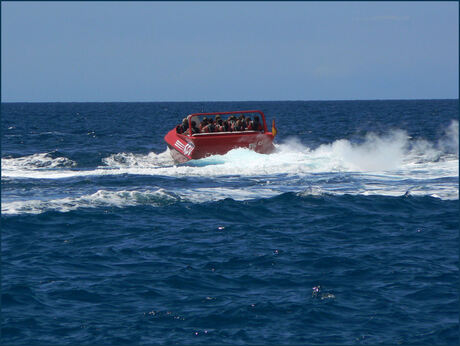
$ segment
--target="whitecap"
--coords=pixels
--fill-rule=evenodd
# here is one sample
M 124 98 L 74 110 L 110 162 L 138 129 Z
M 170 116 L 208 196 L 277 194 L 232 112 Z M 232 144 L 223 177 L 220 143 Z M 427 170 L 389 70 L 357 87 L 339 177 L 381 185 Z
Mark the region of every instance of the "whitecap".
M 142 205 L 159 206 L 173 203 L 179 201 L 180 197 L 171 192 L 161 189 L 155 190 L 145 190 L 141 191 L 135 190 L 123 190 L 119 191 L 99 190 L 95 193 L 76 197 L 69 197 L 47 200 L 31 200 L 6 202 L 2 203 L 2 214 L 39 214 L 48 211 L 52 211 L 67 212 L 81 208 L 116 207 L 120 208 L 132 206 Z
M 2 171 L 6 171 L 29 170 L 48 169 L 63 168 L 67 168 L 77 166 L 76 162 L 65 157 L 54 157 L 49 153 L 40 153 L 36 154 L 15 158 L 7 157 L 1 159 Z

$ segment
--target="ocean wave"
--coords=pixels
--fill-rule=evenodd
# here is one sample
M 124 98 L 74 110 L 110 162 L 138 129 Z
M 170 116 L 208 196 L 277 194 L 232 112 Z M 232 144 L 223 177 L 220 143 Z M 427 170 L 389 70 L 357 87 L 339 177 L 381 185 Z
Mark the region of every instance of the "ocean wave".
M 121 208 L 126 207 L 141 205 L 160 206 L 170 204 L 180 200 L 180 197 L 163 189 L 158 190 L 134 191 L 127 190 L 117 191 L 99 190 L 92 194 L 75 197 L 68 197 L 50 200 L 33 200 L 6 202 L 2 204 L 2 214 L 38 214 L 50 211 L 68 212 L 74 210 L 82 208 L 115 207 Z
M 289 173 L 360 172 L 384 172 L 410 168 L 415 165 L 446 162 L 458 167 L 458 121 L 453 121 L 445 130 L 443 136 L 435 143 L 420 139 L 411 139 L 404 130 L 394 130 L 385 135 L 368 134 L 358 143 L 345 139 L 340 139 L 328 144 L 323 144 L 313 149 L 304 145 L 294 136 L 276 145 L 276 151 L 269 155 L 259 154 L 244 148 L 231 150 L 226 155 L 216 155 L 198 160 L 193 160 L 181 165 L 175 165 L 169 153 L 169 149 L 159 153 L 138 154 L 126 152 L 113 154 L 102 159 L 103 165 L 92 170 L 72 171 L 74 175 L 84 175 L 105 174 L 109 171 L 113 174 L 125 174 L 204 175 L 215 176 L 232 174 L 239 175 L 257 175 Z M 14 176 L 19 171 L 28 171 L 59 168 L 63 169 L 75 167 L 78 163 L 65 157 L 55 157 L 50 153 L 40 153 L 16 158 L 2 158 L 2 176 Z M 25 174 L 32 172 L 21 172 Z
M 114 207 L 121 208 L 144 205 L 157 207 L 169 205 L 178 202 L 187 202 L 196 204 L 220 201 L 228 198 L 237 201 L 244 201 L 261 198 L 268 198 L 281 193 L 271 189 L 249 189 L 225 188 L 217 187 L 215 188 L 201 188 L 173 190 L 166 190 L 161 188 L 156 190 L 122 190 L 118 191 L 104 190 L 99 190 L 95 193 L 74 197 L 69 197 L 47 200 L 33 200 L 2 202 L 2 214 L 38 214 L 49 211 L 67 212 L 82 208 Z
M 125 153 L 119 153 L 111 155 L 107 158 L 103 158 L 103 162 L 106 166 L 116 168 L 127 168 L 131 167 L 150 168 L 173 165 L 175 163 L 169 153 L 169 148 L 164 152 L 157 154 L 152 152 L 145 155 L 141 154 Z
M 398 186 L 394 186 L 370 183 L 360 187 L 349 186 L 344 188 L 317 185 L 303 186 L 297 186 L 293 184 L 290 188 L 269 182 L 265 185 L 257 185 L 250 187 L 231 188 L 217 187 L 183 188 L 178 189 L 136 190 L 99 190 L 94 193 L 80 196 L 43 200 L 3 201 L 2 206 L 2 215 L 38 214 L 50 211 L 66 212 L 84 208 L 102 208 L 109 207 L 124 208 L 138 206 L 164 207 L 179 202 L 197 204 L 218 202 L 227 199 L 239 202 L 277 198 L 292 198 L 292 196 L 303 198 L 333 196 L 342 196 L 347 195 L 351 196 L 422 197 L 427 196 L 447 200 L 453 200 L 458 199 L 458 190 L 441 184 L 431 187 L 402 184 Z
M 77 177 L 121 175 L 121 174 L 165 177 L 210 178 L 211 186 L 179 191 L 178 195 L 193 202 L 219 200 L 223 198 L 231 198 L 235 200 L 246 200 L 256 198 L 266 198 L 287 192 L 306 194 L 327 193 L 342 194 L 398 196 L 409 194 L 418 196 L 425 195 L 445 199 L 458 199 L 458 132 L 458 121 L 453 121 L 445 130 L 443 136 L 436 142 L 429 142 L 422 139 L 411 139 L 404 131 L 396 130 L 380 136 L 369 132 L 359 143 L 344 139 L 321 145 L 314 149 L 304 145 L 296 138 L 290 138 L 276 145 L 276 151 L 269 155 L 260 154 L 244 148 L 235 149 L 224 155 L 217 155 L 179 165 L 174 165 L 168 150 L 160 153 L 137 154 L 124 152 L 111 155 L 102 159 L 103 165 L 88 170 L 72 169 L 77 163 L 64 157 L 54 157 L 50 153 L 32 155 L 20 158 L 2 158 L 2 178 L 10 180 L 17 178 L 46 179 L 57 179 Z M 212 186 L 216 183 L 237 183 L 238 187 L 230 187 L 223 185 L 218 188 Z M 47 202 L 31 201 L 40 210 L 46 207 Z M 20 206 L 21 210 L 27 206 Z M 20 207 L 9 207 L 15 209 Z
M 74 167 L 78 164 L 76 162 L 65 157 L 54 157 L 52 153 L 40 153 L 36 154 L 14 158 L 10 158 L 6 157 L 1 159 L 2 171 L 8 171 L 37 170 L 48 169 L 65 168 Z
M 302 191 L 297 193 L 297 196 L 302 197 L 318 196 L 322 196 L 326 194 L 331 194 L 332 196 L 332 193 L 327 193 L 319 187 L 314 187 L 310 186 Z

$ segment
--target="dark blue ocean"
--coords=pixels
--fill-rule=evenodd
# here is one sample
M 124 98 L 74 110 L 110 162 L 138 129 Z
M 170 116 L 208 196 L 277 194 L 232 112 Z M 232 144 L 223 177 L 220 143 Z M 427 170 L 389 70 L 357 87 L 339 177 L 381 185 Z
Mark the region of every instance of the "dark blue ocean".
M 413 100 L 407 101 L 124 103 L 2 103 L 1 108 L 2 151 L 1 169 L 2 197 L 2 345 L 112 344 L 406 344 L 457 345 L 459 341 L 459 253 L 458 100 Z M 188 114 L 196 112 L 246 110 L 261 109 L 269 120 L 277 119 L 276 153 L 265 155 L 241 149 L 175 166 L 162 137 Z

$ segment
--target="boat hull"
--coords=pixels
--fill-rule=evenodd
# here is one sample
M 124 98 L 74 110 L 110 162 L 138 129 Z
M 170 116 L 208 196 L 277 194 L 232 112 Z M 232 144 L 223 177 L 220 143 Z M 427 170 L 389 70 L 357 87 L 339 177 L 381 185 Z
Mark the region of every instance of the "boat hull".
M 165 140 L 169 147 L 171 155 L 176 162 L 182 163 L 192 159 L 199 159 L 214 155 L 223 155 L 233 149 L 240 148 L 247 148 L 256 152 L 266 154 L 273 152 L 275 148 L 273 144 L 274 135 L 270 132 L 263 133 L 254 131 L 203 133 L 191 135 L 178 134 L 174 128 L 165 136 Z

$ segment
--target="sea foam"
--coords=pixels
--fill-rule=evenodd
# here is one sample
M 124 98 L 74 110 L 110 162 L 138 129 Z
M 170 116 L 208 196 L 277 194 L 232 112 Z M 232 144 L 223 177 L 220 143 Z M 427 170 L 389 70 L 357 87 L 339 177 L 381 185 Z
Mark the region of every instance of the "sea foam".
M 47 200 L 37 200 L 17 201 L 2 203 L 2 214 L 39 214 L 48 211 L 54 211 L 67 212 L 81 208 L 114 207 L 120 208 L 125 207 L 140 205 L 160 206 L 169 204 L 180 200 L 180 197 L 163 189 L 145 190 L 141 191 L 135 190 L 123 190 L 119 191 L 101 190 L 91 194 L 74 197 L 69 197 Z
M 64 157 L 53 157 L 52 153 L 40 153 L 16 158 L 7 157 L 1 159 L 2 171 L 29 170 L 45 169 L 66 168 L 73 167 L 78 164 L 74 161 Z
M 412 139 L 402 130 L 391 131 L 384 135 L 369 133 L 359 142 L 342 139 L 313 148 L 304 145 L 296 138 L 289 138 L 276 145 L 276 151 L 270 155 L 260 154 L 244 148 L 234 149 L 224 155 L 217 155 L 177 165 L 172 161 L 168 149 L 160 153 L 137 154 L 131 153 L 120 153 L 111 155 L 103 159 L 103 164 L 95 169 L 83 170 L 75 168 L 76 162 L 64 157 L 53 157 L 49 154 L 37 154 L 20 158 L 2 158 L 2 178 L 57 179 L 75 177 L 104 176 L 126 174 L 152 176 L 183 177 L 206 177 L 224 183 L 247 181 L 244 193 L 233 187 L 229 191 L 227 186 L 197 190 L 187 189 L 179 192 L 187 191 L 192 200 L 217 200 L 221 198 L 246 199 L 271 196 L 286 192 L 299 192 L 319 189 L 328 193 L 376 194 L 398 196 L 408 193 L 433 196 L 450 199 L 458 199 L 458 121 L 453 121 L 445 130 L 443 135 L 436 143 L 421 139 Z M 337 185 L 328 178 L 330 174 L 340 174 Z M 441 183 L 440 179 L 451 179 Z M 254 185 L 250 184 L 250 180 L 254 180 Z M 43 210 L 43 203 L 38 208 Z

